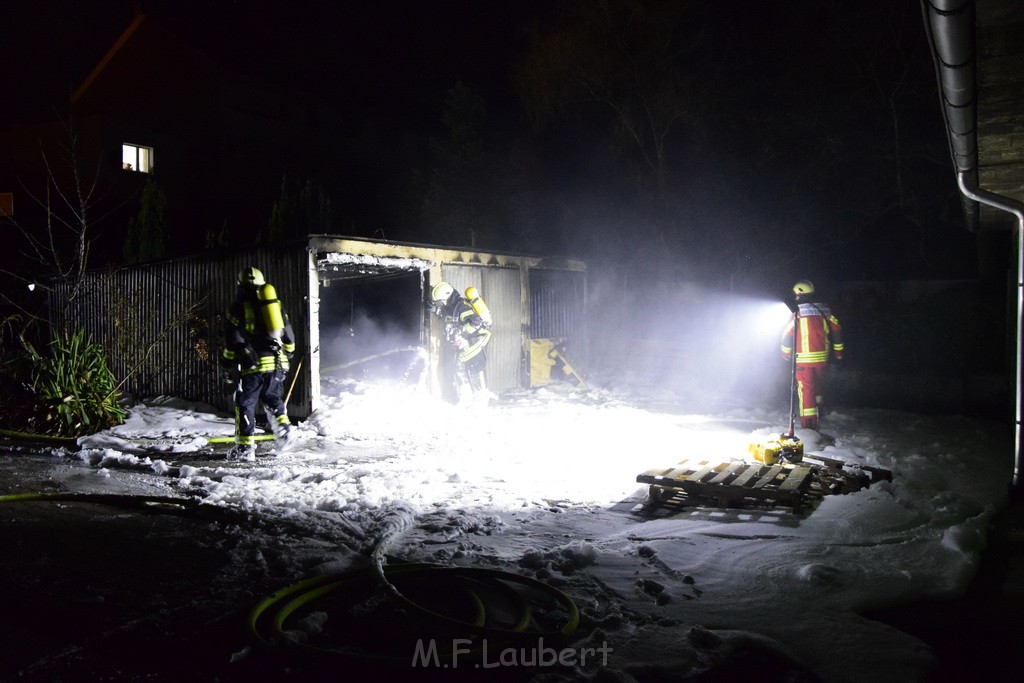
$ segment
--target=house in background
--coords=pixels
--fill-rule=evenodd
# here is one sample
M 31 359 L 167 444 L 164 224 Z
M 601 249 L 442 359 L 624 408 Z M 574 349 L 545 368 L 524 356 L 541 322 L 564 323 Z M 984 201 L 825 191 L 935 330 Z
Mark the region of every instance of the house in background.
M 34 199 L 46 199 L 48 172 L 67 193 L 74 184 L 66 154 L 69 121 L 77 134 L 77 158 L 83 186 L 90 189 L 95 175 L 100 178 L 92 195 L 91 219 L 97 222 L 93 264 L 118 261 L 130 218 L 139 212 L 141 189 L 149 178 L 165 193 L 169 256 L 202 250 L 206 237 L 226 231 L 236 244 L 250 243 L 268 224 L 273 204 L 281 195 L 282 178 L 316 178 L 330 173 L 340 154 L 330 146 L 338 139 L 339 117 L 312 97 L 248 75 L 233 74 L 198 49 L 145 14 L 138 13 L 104 54 L 95 55 L 96 64 L 70 95 L 66 111 L 54 111 L 51 119 L 0 131 L 0 198 L 0 206 L 23 225 L 44 225 L 45 215 Z

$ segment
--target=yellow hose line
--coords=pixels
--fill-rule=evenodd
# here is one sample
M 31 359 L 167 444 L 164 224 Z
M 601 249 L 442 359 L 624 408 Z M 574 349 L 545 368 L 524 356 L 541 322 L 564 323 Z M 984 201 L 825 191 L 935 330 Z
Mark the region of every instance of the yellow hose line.
M 6 436 L 25 440 L 51 442 L 67 444 L 77 444 L 77 437 L 63 437 L 29 433 L 4 429 L 0 429 L 0 436 Z
M 130 507 L 159 504 L 183 507 L 195 507 L 199 505 L 195 500 L 162 496 L 156 496 L 62 492 L 28 492 L 22 493 L 0 495 L 0 503 L 11 502 L 83 502 L 125 506 Z
M 573 634 L 579 623 L 579 612 L 574 602 L 564 593 L 536 579 L 495 569 L 453 567 L 419 563 L 387 564 L 384 569 L 387 580 L 403 585 L 407 579 L 419 579 L 429 583 L 431 591 L 442 597 L 450 595 L 444 589 L 454 586 L 472 601 L 476 612 L 472 621 L 461 620 L 441 613 L 406 597 L 402 592 L 388 595 L 408 612 L 424 615 L 431 621 L 473 636 L 494 637 L 506 640 L 519 640 L 545 637 L 555 639 Z M 296 641 L 288 636 L 286 622 L 299 609 L 310 605 L 334 592 L 349 589 L 364 597 L 368 586 L 381 583 L 381 578 L 369 567 L 338 574 L 328 574 L 304 580 L 280 590 L 261 601 L 249 614 L 249 631 L 258 644 L 265 646 L 277 645 L 320 654 L 338 655 L 376 661 L 407 660 L 407 657 L 392 657 L 318 646 Z M 550 631 L 527 631 L 533 617 L 529 603 L 521 593 L 514 589 L 515 585 L 540 593 L 561 605 L 567 613 L 566 621 L 559 629 Z M 486 604 L 472 584 L 491 591 L 497 590 L 509 598 L 518 608 L 515 623 L 507 627 L 487 626 Z M 270 635 L 264 635 L 259 623 L 270 617 Z
M 517 640 L 532 638 L 557 638 L 571 635 L 579 625 L 580 612 L 572 599 L 556 588 L 530 577 L 494 569 L 397 562 L 384 565 L 384 581 L 405 585 L 406 580 L 420 579 L 428 581 L 432 591 L 446 595 L 441 589 L 453 586 L 471 601 L 474 617 L 468 621 L 449 616 L 416 602 L 401 593 L 389 595 L 404 609 L 424 616 L 433 621 L 472 635 Z M 291 645 L 316 653 L 362 657 L 366 659 L 387 660 L 392 658 L 319 647 L 291 641 L 285 633 L 287 619 L 298 609 L 332 593 L 350 587 L 361 589 L 382 583 L 376 568 L 366 567 L 342 573 L 327 574 L 303 580 L 279 590 L 262 600 L 250 613 L 248 623 L 250 634 L 258 644 L 268 648 L 277 645 Z M 0 503 L 43 502 L 79 502 L 168 511 L 216 511 L 231 515 L 239 513 L 228 509 L 203 504 L 198 500 L 171 497 L 61 492 L 29 492 L 0 495 Z M 558 630 L 540 631 L 527 630 L 533 619 L 528 600 L 512 586 L 519 586 L 543 595 L 559 604 L 568 613 L 565 622 Z M 486 605 L 478 589 L 498 592 L 516 607 L 514 623 L 506 627 L 488 626 Z M 271 609 L 280 605 L 272 620 L 273 641 L 260 631 L 260 621 Z

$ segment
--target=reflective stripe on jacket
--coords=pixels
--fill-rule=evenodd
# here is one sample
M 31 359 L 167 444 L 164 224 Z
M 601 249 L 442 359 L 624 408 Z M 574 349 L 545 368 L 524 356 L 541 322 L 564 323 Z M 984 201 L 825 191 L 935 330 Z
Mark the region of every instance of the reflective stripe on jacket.
M 468 299 L 462 298 L 455 305 L 451 313 L 452 333 L 462 338 L 464 344 L 458 354 L 458 360 L 463 363 L 479 355 L 487 345 L 492 335 L 489 325 L 474 309 Z
M 798 308 L 799 318 L 799 329 L 796 335 L 796 363 L 802 365 L 815 365 L 828 363 L 830 356 L 840 360 L 844 348 L 842 340 L 840 323 L 824 304 L 816 303 L 801 303 Z M 790 358 L 793 351 L 794 339 L 794 330 L 797 316 L 793 317 L 784 330 L 781 347 L 782 355 L 786 358 Z
M 288 356 L 295 352 L 296 345 L 290 321 L 284 315 L 285 325 L 281 339 L 281 347 L 275 351 L 270 345 L 270 338 L 262 318 L 257 311 L 258 302 L 251 297 L 236 299 L 229 308 L 225 316 L 225 342 L 222 355 L 225 362 L 241 364 L 242 374 L 271 372 L 277 369 L 287 370 L 289 366 Z

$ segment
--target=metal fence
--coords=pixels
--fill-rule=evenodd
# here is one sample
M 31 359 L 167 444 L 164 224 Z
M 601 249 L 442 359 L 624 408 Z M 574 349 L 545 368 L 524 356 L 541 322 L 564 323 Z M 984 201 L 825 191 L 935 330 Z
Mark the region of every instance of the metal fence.
M 149 397 L 165 395 L 203 402 L 226 411 L 231 410 L 231 397 L 223 382 L 218 361 L 222 347 L 224 313 L 236 294 L 237 272 L 247 265 L 257 266 L 274 285 L 297 334 L 297 359 L 308 353 L 308 337 L 302 333 L 308 328 L 308 282 L 309 254 L 303 249 L 261 249 L 204 255 L 89 272 L 76 296 L 68 302 L 71 291 L 65 284 L 56 285 L 50 299 L 51 320 L 57 330 L 82 328 L 88 336 L 108 349 L 111 368 L 117 377 L 124 378 L 123 391 L 130 396 Z M 289 408 L 297 415 L 310 413 L 310 400 L 307 381 L 296 381 Z M 58 305 L 60 301 L 68 301 L 66 308 Z

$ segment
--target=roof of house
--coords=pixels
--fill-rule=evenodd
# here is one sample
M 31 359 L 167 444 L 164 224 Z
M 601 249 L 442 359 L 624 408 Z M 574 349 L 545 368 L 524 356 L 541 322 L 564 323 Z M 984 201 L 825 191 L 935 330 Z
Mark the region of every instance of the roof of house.
M 1017 203 L 1024 202 L 1024 119 L 1020 94 L 1024 89 L 1024 18 L 1019 11 L 1019 0 L 922 0 L 925 23 L 935 60 L 942 109 L 946 121 L 954 172 L 963 176 L 968 184 Z M 965 220 L 971 231 L 1014 227 L 1014 217 L 1007 212 L 964 197 Z

